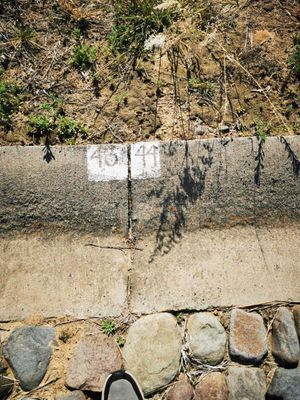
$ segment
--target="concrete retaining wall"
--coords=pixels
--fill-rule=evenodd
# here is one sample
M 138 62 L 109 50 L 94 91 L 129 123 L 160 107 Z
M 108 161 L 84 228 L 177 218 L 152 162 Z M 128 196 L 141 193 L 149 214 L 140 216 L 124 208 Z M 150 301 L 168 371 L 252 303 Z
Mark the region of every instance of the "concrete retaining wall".
M 0 233 L 48 231 L 57 233 L 67 231 L 93 233 L 108 233 L 118 231 L 125 234 L 128 227 L 128 219 L 132 218 L 134 233 L 139 236 L 147 232 L 157 232 L 158 236 L 168 234 L 173 240 L 183 227 L 189 230 L 205 227 L 235 225 L 241 223 L 249 224 L 258 221 L 276 221 L 280 219 L 300 220 L 300 183 L 299 176 L 300 136 L 281 138 L 275 137 L 269 138 L 260 147 L 257 138 L 217 139 L 207 140 L 167 142 L 126 146 L 110 145 L 69 147 L 52 147 L 55 159 L 44 161 L 42 147 L 0 147 L 0 154 L 0 223 Z M 128 182 L 127 177 L 129 162 L 132 179 Z M 94 151 L 98 152 L 95 162 Z
M 58 233 L 66 231 L 79 232 L 108 233 L 117 230 L 123 233 L 127 232 L 128 209 L 127 180 L 99 182 L 89 180 L 86 162 L 86 146 L 54 147 L 52 151 L 55 158 L 49 163 L 43 159 L 43 147 L 23 147 L 13 146 L 0 148 L 0 172 L 1 176 L 0 187 L 1 196 L 0 201 L 0 232 L 3 234 L 16 231 L 35 232 L 40 230 Z

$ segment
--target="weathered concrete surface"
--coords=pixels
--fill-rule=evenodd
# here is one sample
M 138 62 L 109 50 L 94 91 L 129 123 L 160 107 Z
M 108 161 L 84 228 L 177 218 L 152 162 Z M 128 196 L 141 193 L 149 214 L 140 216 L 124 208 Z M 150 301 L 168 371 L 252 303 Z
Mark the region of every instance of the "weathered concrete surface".
M 132 180 L 132 191 L 133 217 L 135 233 L 142 237 L 147 233 L 156 231 L 162 246 L 169 246 L 167 236 L 172 244 L 177 235 L 184 230 L 190 231 L 205 227 L 232 226 L 238 224 L 244 224 L 291 219 L 300 220 L 300 179 L 293 168 L 292 160 L 287 157 L 292 154 L 277 137 L 268 138 L 260 151 L 257 138 L 217 139 L 189 141 L 163 142 L 160 146 L 161 178 L 143 180 Z M 300 158 L 300 137 L 288 137 L 287 142 L 296 157 Z M 259 166 L 258 153 L 263 157 Z
M 134 260 L 134 267 L 131 273 L 131 297 L 130 302 L 132 311 L 140 313 L 146 313 L 170 310 L 191 309 L 202 310 L 212 306 L 216 307 L 233 305 L 242 306 L 278 300 L 288 301 L 300 301 L 300 286 L 294 283 L 300 280 L 300 247 L 295 245 L 300 239 L 300 224 L 274 228 L 266 227 L 237 227 L 220 230 L 204 229 L 200 231 L 187 233 L 178 243 L 174 245 L 169 253 L 162 256 L 158 253 L 152 262 L 147 262 L 155 250 L 155 237 L 139 241 L 136 245 L 145 250 L 135 253 Z
M 89 182 L 86 157 L 87 147 L 53 147 L 55 159 L 48 163 L 43 158 L 42 147 L 0 147 L 0 238 L 0 273 L 0 320 L 17 319 L 38 313 L 48 316 L 71 314 L 75 316 L 119 316 L 127 303 L 127 279 L 130 274 L 130 306 L 133 311 L 145 313 L 164 310 L 203 309 L 209 306 L 246 305 L 274 300 L 300 300 L 300 290 L 296 283 L 300 277 L 299 219 L 300 179 L 297 175 L 300 155 L 300 135 L 284 139 L 268 138 L 260 152 L 257 138 L 219 139 L 191 141 L 165 142 L 160 144 L 160 158 L 161 176 L 154 179 L 139 179 L 104 182 Z M 126 251 L 107 248 L 85 247 L 86 242 L 93 242 L 105 247 L 125 246 L 119 235 L 127 234 L 128 220 L 132 213 L 133 236 L 138 237 L 137 246 L 144 251 L 134 251 L 133 270 Z M 95 237 L 83 236 L 88 232 Z M 132 210 L 127 209 L 132 202 Z
M 102 232 L 110 233 L 113 229 L 125 233 L 127 229 L 128 210 L 127 181 L 94 182 L 88 181 L 88 174 L 86 156 L 87 146 L 65 146 L 52 148 L 55 159 L 48 163 L 43 158 L 43 147 L 36 146 L 32 147 L 11 146 L 7 147 L 0 147 L 0 194 L 0 234 L 7 235 L 16 231 L 35 232 L 47 230 L 54 233 L 69 231 L 73 232 L 98 233 Z
M 72 315 L 76 317 L 101 316 L 119 316 L 126 306 L 128 267 L 128 256 L 125 250 L 120 250 L 86 246 L 91 243 L 101 246 L 126 247 L 125 242 L 116 237 L 104 239 L 91 238 L 86 235 L 76 239 L 69 236 L 61 236 L 53 239 L 30 237 L 26 238 L 0 239 L 0 269 L 1 273 L 0 286 L 0 320 L 22 319 L 34 314 L 40 314 L 46 317 L 62 315 Z

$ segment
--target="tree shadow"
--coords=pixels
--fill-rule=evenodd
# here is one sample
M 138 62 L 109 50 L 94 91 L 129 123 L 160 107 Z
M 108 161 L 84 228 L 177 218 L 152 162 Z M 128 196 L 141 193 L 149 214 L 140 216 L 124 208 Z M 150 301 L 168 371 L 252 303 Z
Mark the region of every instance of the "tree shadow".
M 189 151 L 189 144 L 186 140 L 185 145 L 184 165 L 182 173 L 178 174 L 179 183 L 174 190 L 165 197 L 162 202 L 162 208 L 160 216 L 160 222 L 156 236 L 156 242 L 154 250 L 149 260 L 150 263 L 159 255 L 163 255 L 169 253 L 176 243 L 180 241 L 186 222 L 186 213 L 189 207 L 196 203 L 203 193 L 205 189 L 205 184 L 207 172 L 212 165 L 213 161 L 213 146 L 207 142 L 202 145 L 207 153 L 206 155 L 198 155 L 196 161 L 191 155 Z

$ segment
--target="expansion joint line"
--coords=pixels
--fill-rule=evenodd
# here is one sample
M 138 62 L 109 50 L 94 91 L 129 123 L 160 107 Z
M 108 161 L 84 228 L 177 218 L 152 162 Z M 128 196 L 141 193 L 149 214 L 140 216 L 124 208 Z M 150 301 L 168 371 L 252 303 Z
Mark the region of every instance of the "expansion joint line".
M 127 149 L 128 163 L 128 176 L 127 180 L 128 198 L 128 219 L 127 234 L 127 238 L 130 245 L 132 246 L 134 245 L 133 224 L 132 216 L 133 212 L 132 207 L 132 186 L 131 165 L 131 147 L 129 144 Z
M 131 145 L 128 145 L 127 149 L 128 169 L 127 187 L 128 205 L 128 210 L 127 233 L 127 239 L 129 247 L 129 255 L 128 264 L 129 262 L 127 281 L 127 290 L 126 297 L 127 307 L 130 314 L 130 308 L 131 293 L 131 269 L 132 271 L 134 253 L 135 239 L 133 232 L 133 212 L 132 189 L 132 182 L 131 159 Z

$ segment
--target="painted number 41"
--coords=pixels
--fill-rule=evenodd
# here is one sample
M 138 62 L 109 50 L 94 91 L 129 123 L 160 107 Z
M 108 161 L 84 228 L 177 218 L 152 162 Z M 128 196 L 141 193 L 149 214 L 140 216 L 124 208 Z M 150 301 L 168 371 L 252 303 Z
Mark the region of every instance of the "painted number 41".
M 160 159 L 159 142 L 142 142 L 131 145 L 131 174 L 133 179 L 140 179 L 155 178 L 160 176 Z

